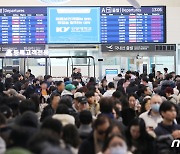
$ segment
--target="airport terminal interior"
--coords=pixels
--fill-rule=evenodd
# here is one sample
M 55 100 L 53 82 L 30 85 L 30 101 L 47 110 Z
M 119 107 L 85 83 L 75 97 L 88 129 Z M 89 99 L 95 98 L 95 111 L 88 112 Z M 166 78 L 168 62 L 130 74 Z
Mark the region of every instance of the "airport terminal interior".
M 180 154 L 180 27 L 180 0 L 73 0 L 33 0 L 29 1 L 19 0 L 14 1 L 8 0 L 0 0 L 0 154 Z

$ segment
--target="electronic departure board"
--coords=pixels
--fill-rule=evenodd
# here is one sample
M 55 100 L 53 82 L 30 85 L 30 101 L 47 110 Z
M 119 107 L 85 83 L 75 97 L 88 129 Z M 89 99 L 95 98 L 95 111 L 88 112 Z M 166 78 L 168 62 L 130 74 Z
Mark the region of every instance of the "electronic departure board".
M 100 8 L 98 7 L 51 7 L 49 8 L 48 9 L 48 24 L 49 22 L 48 31 L 48 43 L 100 43 Z
M 140 9 L 136 9 L 132 7 L 101 7 L 100 12 L 101 10 L 101 43 L 128 43 L 135 42 L 154 43 L 152 42 L 165 43 L 166 41 L 166 32 L 165 7 L 161 6 L 160 7 L 154 6 L 156 7 L 141 7 Z
M 166 6 L 143 6 L 138 9 L 131 7 L 114 6 L 110 7 L 105 6 L 103 7 L 67 7 L 0 7 L 0 44 L 51 44 L 55 43 L 68 44 L 89 43 L 98 44 L 106 44 L 129 43 L 166 43 Z
M 21 7 L 17 8 L 13 7 L 0 7 L 0 33 L 1 37 L 0 40 L 0 44 L 43 44 L 47 43 L 47 8 L 45 7 Z

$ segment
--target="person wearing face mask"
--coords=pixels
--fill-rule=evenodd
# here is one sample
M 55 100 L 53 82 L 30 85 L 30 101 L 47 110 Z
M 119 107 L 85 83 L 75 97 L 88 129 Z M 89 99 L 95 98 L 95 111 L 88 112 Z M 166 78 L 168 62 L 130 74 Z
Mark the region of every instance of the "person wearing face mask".
M 126 143 L 123 137 L 119 135 L 113 135 L 109 137 L 105 140 L 105 141 L 102 152 L 98 154 L 103 154 L 101 153 L 106 154 L 131 154 L 131 152 L 128 152 Z
M 151 109 L 143 113 L 138 117 L 142 118 L 145 121 L 146 127 L 148 130 L 153 130 L 157 127 L 158 123 L 160 123 L 162 120 L 162 118 L 160 114 L 159 115 L 159 110 L 160 106 L 162 103 L 162 99 L 159 95 L 155 95 L 151 97 L 150 103 Z

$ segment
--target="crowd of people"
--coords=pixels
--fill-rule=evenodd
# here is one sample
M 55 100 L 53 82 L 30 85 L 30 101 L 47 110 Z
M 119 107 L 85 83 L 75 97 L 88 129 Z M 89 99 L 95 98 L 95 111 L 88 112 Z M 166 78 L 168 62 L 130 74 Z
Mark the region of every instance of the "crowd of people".
M 180 139 L 180 76 L 171 71 L 169 74 L 167 68 L 164 74 L 157 70 L 156 74 L 139 74 L 138 72 L 128 71 L 124 74 L 119 74 L 112 82 L 108 82 L 105 76 L 99 84 L 94 77 L 89 78 L 86 82 L 82 80 L 82 75 L 80 69 L 75 68 L 71 77 L 64 78 L 63 81 L 53 81 L 52 76 L 48 75 L 35 77 L 29 68 L 24 76 L 14 69 L 12 74 L 8 74 L 4 76 L 0 71 L 0 154 L 93 154 L 180 154 L 180 148 L 175 147 L 179 145 L 172 146 L 173 141 Z

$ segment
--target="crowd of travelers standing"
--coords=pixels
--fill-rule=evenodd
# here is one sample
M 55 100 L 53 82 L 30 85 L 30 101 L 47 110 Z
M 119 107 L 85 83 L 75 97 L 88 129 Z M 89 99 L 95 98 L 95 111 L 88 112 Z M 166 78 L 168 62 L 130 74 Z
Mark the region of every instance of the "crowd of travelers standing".
M 163 73 L 159 71 L 154 74 L 139 74 L 138 72 L 128 71 L 124 74 L 118 74 L 113 81 L 108 82 L 105 76 L 100 83 L 92 77 L 83 82 L 82 78 L 81 69 L 74 68 L 71 78 L 66 77 L 61 81 L 54 81 L 51 75 L 39 76 L 35 77 L 29 68 L 24 76 L 14 69 L 12 74 L 4 74 L 0 71 L 0 154 L 180 154 L 180 148 L 175 147 L 179 145 L 172 146 L 173 141 L 180 139 L 180 76 L 175 74 L 175 72 L 170 72 L 165 68 Z

